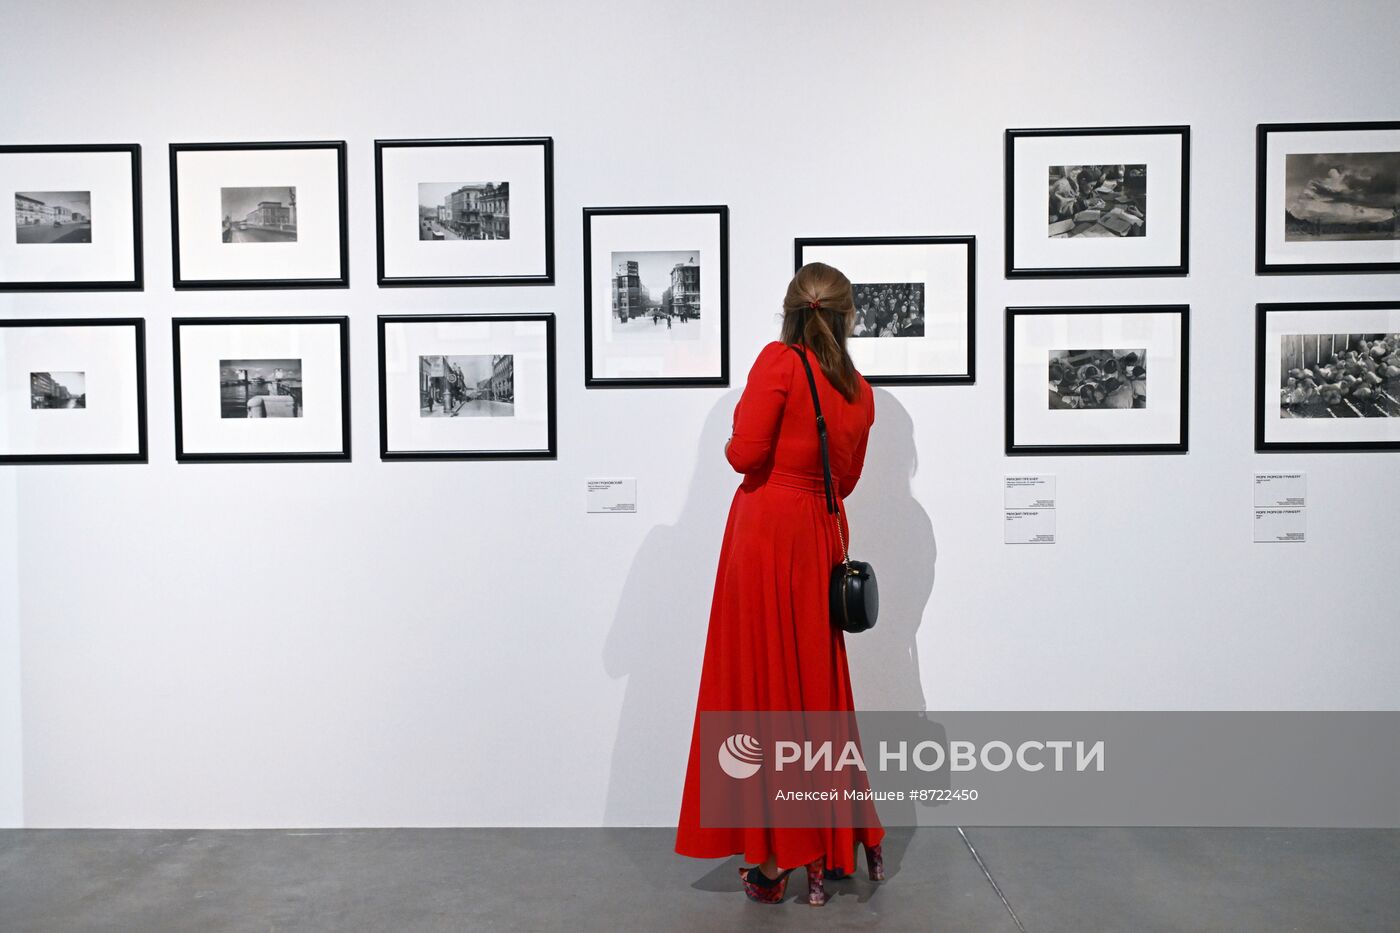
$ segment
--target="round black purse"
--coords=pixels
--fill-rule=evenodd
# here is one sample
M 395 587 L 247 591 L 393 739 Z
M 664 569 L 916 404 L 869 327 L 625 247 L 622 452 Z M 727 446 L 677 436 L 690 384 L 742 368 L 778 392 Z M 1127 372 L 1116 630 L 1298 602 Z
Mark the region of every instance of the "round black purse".
M 842 560 L 832 568 L 829 583 L 829 609 L 832 624 L 849 633 L 863 632 L 875 626 L 878 614 L 878 585 L 873 567 L 867 562 L 850 559 L 840 516 L 840 509 L 831 474 L 826 423 L 821 410 L 815 379 L 806 355 L 799 346 L 793 345 L 793 349 L 801 359 L 811 393 L 817 424 L 823 468 L 825 501 L 827 513 L 834 515 L 839 540 L 841 544 Z

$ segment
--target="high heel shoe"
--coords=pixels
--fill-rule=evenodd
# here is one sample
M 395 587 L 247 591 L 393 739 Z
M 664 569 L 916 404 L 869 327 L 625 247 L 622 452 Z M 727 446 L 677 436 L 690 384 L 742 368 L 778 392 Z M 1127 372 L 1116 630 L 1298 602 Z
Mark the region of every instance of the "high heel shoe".
M 880 844 L 873 847 L 865 846 L 867 864 L 870 880 L 876 882 L 881 882 L 885 880 L 882 852 Z M 849 879 L 852 875 L 844 869 L 836 868 L 824 868 L 823 877 L 825 881 L 836 881 Z
M 757 865 L 751 868 L 739 868 L 739 874 L 742 880 L 745 894 L 749 899 L 759 903 L 776 904 L 783 900 L 789 875 L 793 869 L 787 869 L 775 878 L 769 879 Z
M 825 876 L 824 867 L 825 860 L 823 855 L 806 866 L 809 887 L 808 894 L 808 902 L 810 906 L 817 907 L 825 906 L 830 896 L 825 892 L 824 885 Z
M 873 847 L 866 845 L 865 850 L 869 879 L 873 882 L 884 882 L 885 876 L 882 847 L 879 843 Z

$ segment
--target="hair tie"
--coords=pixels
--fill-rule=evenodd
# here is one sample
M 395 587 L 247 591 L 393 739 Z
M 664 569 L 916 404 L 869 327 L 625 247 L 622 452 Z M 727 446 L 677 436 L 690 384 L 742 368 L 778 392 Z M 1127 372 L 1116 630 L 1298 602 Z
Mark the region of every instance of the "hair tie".
M 808 302 L 808 307 L 812 310 L 821 310 L 821 302 L 815 299 Z

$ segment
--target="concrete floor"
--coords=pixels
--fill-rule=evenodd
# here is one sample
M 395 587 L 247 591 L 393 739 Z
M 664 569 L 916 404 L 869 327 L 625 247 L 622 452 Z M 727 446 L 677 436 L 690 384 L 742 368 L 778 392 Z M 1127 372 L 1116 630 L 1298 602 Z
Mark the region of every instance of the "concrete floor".
M 955 828 L 891 830 L 885 846 L 889 880 L 879 887 L 860 879 L 828 885 L 839 894 L 821 911 L 804 905 L 805 880 L 796 879 L 782 906 L 749 904 L 738 891 L 736 859 L 703 863 L 671 854 L 671 830 L 520 829 L 252 830 L 0 830 L 0 932 L 13 933 L 292 931 L 592 931 L 836 930 L 961 931 L 1025 933 L 1124 931 L 1271 931 L 1400 931 L 1400 830 L 969 828 L 964 830 L 1006 900 L 1005 904 Z

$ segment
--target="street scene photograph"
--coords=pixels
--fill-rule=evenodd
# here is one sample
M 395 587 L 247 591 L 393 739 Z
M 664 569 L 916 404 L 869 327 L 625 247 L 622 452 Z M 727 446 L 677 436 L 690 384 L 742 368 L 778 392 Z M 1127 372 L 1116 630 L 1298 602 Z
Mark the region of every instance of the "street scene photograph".
M 444 240 L 509 240 L 509 181 L 468 183 L 458 182 L 418 183 L 419 237 L 421 241 Z
M 1145 164 L 1113 165 L 1053 165 L 1048 167 L 1049 201 L 1048 236 L 1052 238 L 1079 237 L 1140 237 L 1146 235 L 1146 188 L 1147 168 Z
M 611 259 L 613 272 L 612 295 L 612 335 L 617 336 L 694 339 L 700 336 L 699 320 L 701 308 L 699 251 L 638 251 L 612 252 Z
M 297 241 L 296 189 L 292 186 L 271 187 L 221 187 L 222 211 L 222 241 L 226 243 L 288 243 Z
M 1400 239 L 1400 152 L 1382 152 L 1326 154 L 1290 153 L 1285 156 L 1285 196 L 1286 200 L 1285 241 L 1355 241 Z
M 1294 334 L 1280 336 L 1281 385 L 1280 416 L 1286 418 L 1337 418 L 1400 417 L 1400 334 Z
M 909 283 L 852 284 L 856 312 L 851 337 L 921 337 L 925 335 L 925 323 L 924 282 Z
M 302 359 L 232 359 L 219 361 L 221 417 L 225 419 L 236 418 L 299 418 L 303 416 L 302 391 Z
M 420 417 L 514 417 L 513 354 L 476 354 L 472 355 L 442 355 L 420 356 Z
M 23 244 L 91 243 L 90 191 L 26 191 L 15 193 L 15 211 L 16 243 Z
M 1114 409 L 1141 409 L 1146 407 L 1146 349 L 1097 349 L 1053 350 L 1049 352 L 1048 372 L 1049 380 L 1049 410 Z
M 31 393 L 31 409 L 86 409 L 85 372 L 73 371 L 62 372 L 53 371 L 30 373 Z

